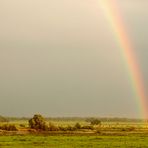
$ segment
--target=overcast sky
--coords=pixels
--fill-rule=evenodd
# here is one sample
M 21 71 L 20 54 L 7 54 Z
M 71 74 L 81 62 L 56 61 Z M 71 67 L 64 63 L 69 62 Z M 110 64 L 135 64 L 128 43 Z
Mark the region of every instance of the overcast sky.
M 101 8 L 96 0 L 12 0 L 0 0 L 0 114 L 8 116 L 31 116 L 36 113 L 40 113 L 46 116 L 103 116 L 134 117 L 139 117 L 139 111 L 128 75 L 128 73 L 125 67 L 117 40 L 110 25 L 104 15 Z M 120 12 L 127 27 L 127 32 L 129 35 L 140 64 L 140 68 L 144 79 L 145 90 L 148 90 L 148 41 L 148 8 L 148 0 L 117 0 Z

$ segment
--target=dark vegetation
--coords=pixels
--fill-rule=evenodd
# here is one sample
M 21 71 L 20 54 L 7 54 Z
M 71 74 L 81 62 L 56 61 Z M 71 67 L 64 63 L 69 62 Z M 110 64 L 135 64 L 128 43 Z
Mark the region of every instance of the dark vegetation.
M 144 126 L 143 124 L 145 123 L 140 122 L 143 120 L 138 120 L 138 118 L 135 122 L 131 122 L 131 124 L 129 124 L 130 121 L 134 121 L 131 119 L 128 123 L 128 120 L 125 120 L 125 122 L 119 122 L 118 123 L 119 119 L 122 121 L 122 119 L 120 118 L 116 118 L 117 119 L 116 122 L 109 122 L 112 120 L 108 118 L 108 122 L 104 122 L 101 119 L 103 118 L 45 118 L 41 115 L 40 114 L 36 114 L 31 118 L 8 118 L 0 116 L 0 131 L 26 131 L 30 132 L 34 131 L 38 132 L 43 131 L 52 132 L 66 132 L 73 131 L 80 132 L 84 132 L 101 133 L 103 130 L 103 132 L 112 131 L 117 132 L 115 131 L 123 132 L 127 132 L 138 131 L 139 129 L 144 130 L 146 129 L 143 129 L 148 127 L 147 123 L 146 121 Z M 62 122 L 65 124 L 57 124 L 57 122 L 62 123 Z M 12 123 L 17 123 L 15 124 L 9 124 L 13 122 L 11 121 L 16 121 Z M 28 125 L 27 123 L 26 121 L 28 121 Z M 18 120 L 13 120 L 16 119 Z M 71 123 L 72 120 L 72 125 Z M 136 123 L 137 121 L 137 125 Z
M 95 118 L 89 118 L 85 121 L 90 122 L 91 125 L 101 125 L 101 121 L 99 119 Z
M 17 131 L 17 129 L 15 125 L 11 124 L 3 124 L 5 125 L 1 125 L 0 128 L 1 130 L 10 131 Z
M 42 117 L 42 115 L 37 114 L 39 115 L 34 115 L 34 117 L 29 120 L 29 124 L 30 128 L 38 130 L 46 130 L 44 131 L 48 130 L 48 125 L 47 127 L 45 119 Z
M 32 129 L 38 131 L 72 131 L 89 130 L 94 130 L 94 126 L 99 125 L 101 125 L 101 121 L 95 118 L 92 118 L 88 121 L 86 121 L 90 123 L 87 125 L 83 125 L 83 127 L 80 123 L 76 122 L 75 125 L 71 126 L 73 125 L 59 126 L 55 125 L 46 118 L 45 119 L 42 115 L 38 114 L 37 114 L 32 117 L 33 118 L 28 119 L 28 124 L 29 128 L 27 127 L 23 124 L 19 124 L 19 127 L 23 129 L 28 129 L 28 130 Z M 0 130 L 11 131 L 16 131 L 18 130 L 17 126 L 13 124 L 9 124 L 8 121 L 10 121 L 7 118 L 1 117 L 1 122 L 0 120 L 1 124 L 2 122 L 7 122 L 6 124 L 2 124 L 0 126 Z
M 107 147 L 111 148 L 115 147 L 126 148 L 124 147 L 141 148 L 148 147 L 148 142 L 147 144 L 148 136 L 148 122 L 118 122 L 118 120 L 114 122 L 104 122 L 99 118 L 74 118 L 72 121 L 72 118 L 58 118 L 56 121 L 56 118 L 44 118 L 41 114 L 37 114 L 30 118 L 21 118 L 21 120 L 7 120 L 3 120 L 0 123 L 0 147 L 9 147 L 14 148 L 21 147 L 40 148 L 44 147 L 71 148 L 75 147 L 80 148 L 80 147 L 84 148 L 107 148 Z
M 94 119 L 90 121 L 90 125 L 86 126 L 81 126 L 81 124 L 79 123 L 77 123 L 73 126 L 67 125 L 69 126 L 63 127 L 65 126 L 57 126 L 55 125 L 51 122 L 47 123 L 46 119 L 41 115 L 39 114 L 37 114 L 32 117 L 34 118 L 29 119 L 29 127 L 32 129 L 44 131 L 74 131 L 83 129 L 92 130 L 94 129 L 93 126 L 94 125 L 102 124 L 100 123 L 102 122 L 97 119 Z

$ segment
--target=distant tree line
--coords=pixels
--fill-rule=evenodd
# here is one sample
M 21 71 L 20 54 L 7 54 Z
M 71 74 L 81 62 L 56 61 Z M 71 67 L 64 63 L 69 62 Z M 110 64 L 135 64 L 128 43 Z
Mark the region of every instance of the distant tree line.
M 95 117 L 95 120 L 96 119 L 97 119 L 103 122 L 140 122 L 147 121 L 148 123 L 148 120 L 140 119 L 123 118 L 113 117 L 114 118 L 104 117 Z M 94 117 L 46 117 L 45 119 L 49 121 L 52 121 L 50 120 L 55 121 L 90 121 L 88 120 L 93 119 Z M 31 118 L 29 117 L 6 117 L 0 116 L 0 119 L 1 117 L 5 120 L 4 122 L 13 121 L 21 121 L 19 120 L 27 121 Z M 4 121 L 1 121 L 1 118 L 0 121 L 1 122 L 2 122 Z

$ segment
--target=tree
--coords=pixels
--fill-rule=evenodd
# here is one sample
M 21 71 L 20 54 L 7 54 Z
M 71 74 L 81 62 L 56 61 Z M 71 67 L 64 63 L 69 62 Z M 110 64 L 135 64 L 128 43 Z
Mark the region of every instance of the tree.
M 34 117 L 29 120 L 29 124 L 30 128 L 38 130 L 45 130 L 43 131 L 48 130 L 48 125 L 47 127 L 46 122 L 44 118 L 44 117 L 41 116 L 43 115 L 37 114 L 33 116 Z
M 100 125 L 101 123 L 101 121 L 97 119 L 93 118 L 95 119 L 91 119 L 90 124 L 93 125 Z
M 80 123 L 76 123 L 74 127 L 77 129 L 81 129 L 81 127 Z

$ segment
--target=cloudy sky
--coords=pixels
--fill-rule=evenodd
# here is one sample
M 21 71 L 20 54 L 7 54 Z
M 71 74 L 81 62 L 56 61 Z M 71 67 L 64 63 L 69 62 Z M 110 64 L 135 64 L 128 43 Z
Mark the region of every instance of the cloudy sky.
M 112 117 L 116 116 L 121 117 L 139 117 L 139 111 L 128 75 L 128 72 L 125 67 L 125 62 L 122 57 L 119 45 L 113 31 L 98 2 L 100 0 L 12 0 L 0 0 L 0 114 L 8 116 L 30 116 L 37 112 L 47 116 L 106 116 Z M 148 90 L 148 68 L 147 64 L 148 50 L 148 17 L 147 0 L 117 0 L 117 5 L 126 25 L 127 31 L 137 56 L 144 82 L 145 90 Z

